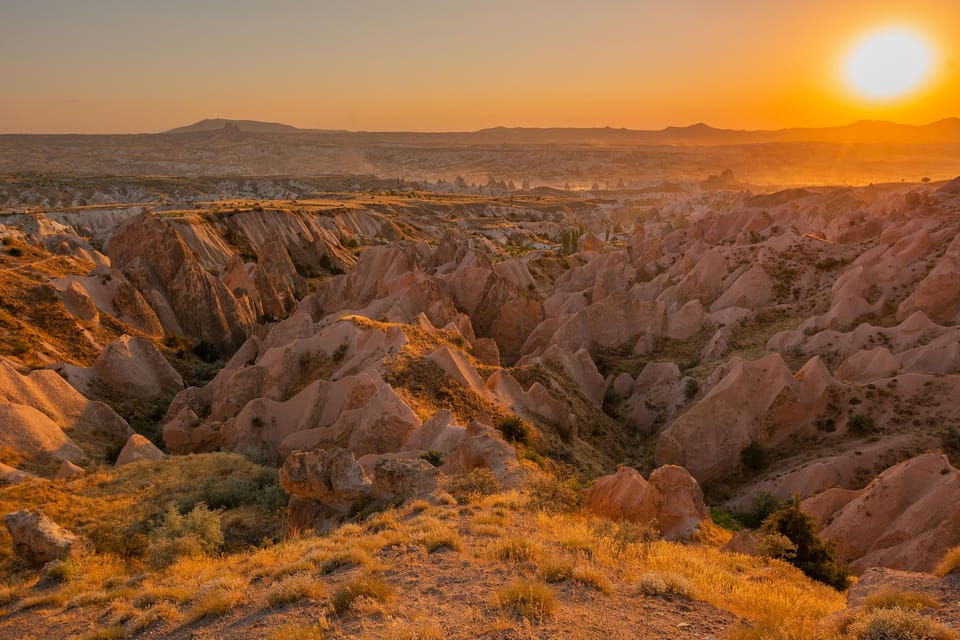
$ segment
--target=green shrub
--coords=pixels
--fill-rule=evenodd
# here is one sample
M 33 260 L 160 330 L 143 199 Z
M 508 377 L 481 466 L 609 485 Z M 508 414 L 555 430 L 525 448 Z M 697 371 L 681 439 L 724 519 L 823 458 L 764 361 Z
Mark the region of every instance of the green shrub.
M 759 443 L 752 439 L 749 444 L 741 451 L 741 460 L 745 468 L 751 472 L 758 472 L 765 468 L 769 462 L 769 455 L 766 449 Z
M 797 546 L 788 538 L 784 535 L 777 533 L 771 533 L 767 532 L 759 536 L 756 547 L 757 553 L 762 557 L 788 560 L 796 556 Z
M 746 526 L 754 529 L 760 527 L 763 523 L 770 515 L 786 506 L 786 503 L 769 493 L 761 493 L 756 497 L 747 511 L 737 514 L 737 519 Z
M 19 247 L 10 247 L 7 251 L 8 255 L 12 257 L 22 257 L 24 254 L 24 250 Z
M 444 455 L 439 451 L 432 449 L 419 455 L 418 458 L 426 461 L 435 467 L 440 467 L 444 462 Z
M 186 557 L 211 554 L 219 550 L 225 541 L 218 512 L 210 510 L 205 503 L 199 503 L 186 514 L 181 514 L 174 504 L 169 504 L 160 522 L 151 532 L 150 550 L 154 566 L 163 567 L 171 564 L 181 557 Z
M 847 424 L 848 431 L 853 434 L 859 436 L 863 436 L 871 434 L 874 429 L 874 421 L 872 417 L 862 414 L 852 414 L 849 418 Z
M 498 421 L 497 428 L 502 434 L 506 441 L 523 444 L 527 444 L 530 439 L 530 432 L 528 427 L 519 417 L 512 415 L 508 415 Z
M 814 522 L 810 516 L 801 510 L 799 497 L 795 496 L 789 505 L 769 516 L 763 524 L 763 531 L 768 534 L 781 534 L 790 540 L 796 547 L 795 555 L 784 559 L 800 569 L 809 577 L 834 587 L 839 590 L 846 589 L 849 584 L 847 569 L 838 565 L 835 559 L 833 546 L 819 538 Z

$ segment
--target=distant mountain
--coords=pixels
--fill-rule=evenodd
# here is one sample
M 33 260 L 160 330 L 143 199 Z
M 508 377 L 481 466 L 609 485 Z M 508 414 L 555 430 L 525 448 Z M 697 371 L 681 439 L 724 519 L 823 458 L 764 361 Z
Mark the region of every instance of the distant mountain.
M 960 144 L 960 118 L 950 117 L 925 125 L 906 125 L 883 121 L 858 121 L 844 126 L 816 128 L 790 128 L 775 130 L 740 130 L 715 128 L 701 122 L 688 126 L 672 126 L 659 130 L 635 130 L 620 128 L 550 128 L 498 127 L 469 132 L 377 132 L 311 129 L 300 129 L 286 124 L 248 120 L 208 119 L 164 132 L 168 134 L 207 134 L 218 131 L 263 134 L 298 134 L 311 136 L 317 141 L 335 144 L 391 144 L 398 143 L 420 145 L 591 145 L 710 146 L 776 143 L 895 144 Z
M 165 132 L 169 134 L 181 134 L 209 132 L 223 130 L 231 130 L 255 133 L 293 133 L 301 131 L 297 128 L 287 124 L 246 120 L 236 120 L 216 118 L 214 119 L 204 119 L 193 124 L 176 128 Z

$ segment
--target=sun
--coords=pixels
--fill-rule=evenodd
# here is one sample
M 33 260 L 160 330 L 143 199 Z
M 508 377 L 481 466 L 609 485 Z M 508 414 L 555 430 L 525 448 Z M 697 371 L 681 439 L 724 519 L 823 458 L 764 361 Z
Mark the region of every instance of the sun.
M 917 89 L 929 76 L 933 63 L 933 52 L 926 39 L 917 33 L 905 28 L 891 27 L 868 34 L 853 45 L 845 58 L 843 68 L 845 79 L 851 89 L 864 98 L 880 101 L 897 98 Z

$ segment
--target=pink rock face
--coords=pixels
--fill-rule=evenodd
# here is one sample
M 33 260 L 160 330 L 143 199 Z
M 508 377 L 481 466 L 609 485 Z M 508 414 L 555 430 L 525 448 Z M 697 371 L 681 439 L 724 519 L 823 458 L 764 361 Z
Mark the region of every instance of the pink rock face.
M 595 514 L 615 520 L 626 520 L 642 523 L 655 523 L 663 536 L 668 539 L 686 538 L 694 533 L 702 521 L 709 517 L 703 499 L 703 495 L 698 483 L 684 468 L 673 466 L 666 466 L 656 469 L 647 481 L 636 470 L 629 467 L 622 467 L 615 474 L 598 479 L 586 492 L 587 506 Z
M 118 393 L 137 398 L 153 398 L 166 394 L 173 394 L 183 389 L 184 383 L 178 372 L 171 366 L 150 341 L 144 338 L 124 335 L 106 346 L 97 359 L 92 368 L 98 379 Z
M 85 474 L 85 469 L 74 464 L 67 460 L 64 460 L 61 465 L 55 477 L 57 479 L 67 479 Z
M 914 571 L 930 571 L 948 549 L 960 543 L 960 474 L 942 454 L 923 454 L 887 469 L 865 488 L 856 492 L 835 493 L 806 500 L 804 505 L 828 523 L 821 531 L 822 536 L 835 544 L 839 559 L 849 563 L 856 573 L 873 566 Z M 830 514 L 830 507 L 837 510 Z
M 133 434 L 129 439 L 118 456 L 114 466 L 118 467 L 137 462 L 146 461 L 161 460 L 166 456 L 157 447 L 146 438 L 138 434 Z

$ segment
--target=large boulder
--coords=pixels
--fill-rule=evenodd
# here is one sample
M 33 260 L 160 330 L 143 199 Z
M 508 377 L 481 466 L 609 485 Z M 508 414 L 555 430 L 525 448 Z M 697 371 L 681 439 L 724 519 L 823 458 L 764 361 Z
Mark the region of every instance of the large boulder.
M 588 508 L 597 515 L 617 520 L 626 520 L 642 523 L 654 523 L 665 538 L 670 539 L 687 538 L 695 532 L 702 521 L 709 518 L 700 487 L 696 480 L 683 468 L 670 465 L 657 468 L 646 481 L 639 472 L 629 467 L 622 467 L 614 474 L 600 478 L 585 492 Z
M 379 499 L 400 501 L 428 496 L 437 491 L 439 484 L 439 470 L 425 460 L 417 458 L 413 459 L 384 459 L 377 463 L 374 472 L 372 495 Z
M 327 450 L 293 451 L 285 460 L 280 469 L 279 477 L 281 485 L 286 492 L 300 498 L 315 500 L 328 504 L 347 506 L 369 494 L 372 487 L 370 480 L 352 453 L 341 447 Z
M 39 511 L 23 510 L 5 515 L 5 525 L 13 540 L 13 551 L 21 558 L 32 565 L 39 566 L 51 561 L 64 558 L 73 550 L 89 546 L 82 538 L 63 528 Z
M 162 460 L 165 456 L 162 451 L 146 438 L 139 434 L 134 434 L 128 440 L 120 452 L 114 465 L 118 467 L 137 462 L 146 461 Z

